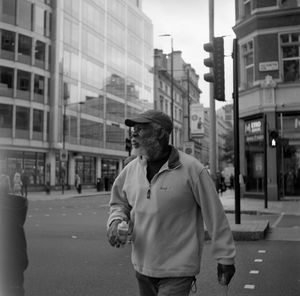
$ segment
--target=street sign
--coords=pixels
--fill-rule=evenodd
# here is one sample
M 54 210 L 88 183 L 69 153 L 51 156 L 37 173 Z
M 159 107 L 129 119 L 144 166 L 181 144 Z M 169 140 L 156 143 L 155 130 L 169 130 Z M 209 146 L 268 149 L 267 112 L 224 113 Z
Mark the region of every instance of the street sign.
M 63 149 L 64 150 L 60 150 L 60 161 L 64 162 L 68 161 L 68 151 Z

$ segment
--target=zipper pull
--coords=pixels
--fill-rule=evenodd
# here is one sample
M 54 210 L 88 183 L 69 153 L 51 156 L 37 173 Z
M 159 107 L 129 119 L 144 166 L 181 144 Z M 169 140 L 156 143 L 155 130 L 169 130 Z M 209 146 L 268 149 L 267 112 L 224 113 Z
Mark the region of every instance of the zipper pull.
M 150 187 L 147 192 L 147 199 L 150 199 L 150 196 L 151 192 Z

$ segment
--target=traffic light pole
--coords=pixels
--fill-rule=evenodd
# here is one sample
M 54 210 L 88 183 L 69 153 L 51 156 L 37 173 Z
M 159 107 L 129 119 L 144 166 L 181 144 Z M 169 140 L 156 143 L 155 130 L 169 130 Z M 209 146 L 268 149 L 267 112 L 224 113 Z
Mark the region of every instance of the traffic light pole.
M 209 166 L 211 175 L 215 183 L 216 181 L 216 117 L 215 108 L 214 91 L 214 87 L 213 83 L 210 83 L 210 131 L 211 129 L 210 136 L 209 158 Z M 214 36 L 214 0 L 209 0 L 209 42 L 213 44 Z M 210 54 L 210 58 L 212 58 L 213 54 L 211 52 Z M 211 75 L 213 71 L 211 67 L 210 71 Z
M 241 224 L 241 217 L 240 194 L 240 171 L 239 148 L 239 103 L 238 80 L 238 44 L 237 39 L 233 39 L 233 52 L 232 56 L 233 60 L 233 91 L 234 113 L 234 169 L 235 173 L 234 178 L 235 200 L 235 224 Z

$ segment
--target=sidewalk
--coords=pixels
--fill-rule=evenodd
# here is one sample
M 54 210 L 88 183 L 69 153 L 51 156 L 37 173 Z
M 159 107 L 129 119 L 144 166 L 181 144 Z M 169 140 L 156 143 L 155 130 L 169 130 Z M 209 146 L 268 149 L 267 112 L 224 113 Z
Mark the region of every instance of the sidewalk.
M 231 215 L 229 221 L 233 234 L 235 240 L 259 240 L 264 239 L 270 228 L 270 224 L 268 220 L 258 219 L 258 215 L 269 214 L 275 214 L 280 215 L 284 214 L 289 215 L 296 215 L 300 216 L 300 198 L 296 198 L 292 200 L 274 201 L 268 201 L 268 208 L 264 208 L 264 200 L 252 198 L 244 198 L 240 200 L 241 206 L 241 215 L 244 214 L 250 215 L 247 220 L 241 218 L 241 224 L 235 224 L 235 222 Z M 66 190 L 63 195 L 61 191 L 51 191 L 50 195 L 45 192 L 28 192 L 28 198 L 30 201 L 53 200 L 93 196 L 102 196 L 108 197 L 111 193 L 103 191 L 98 192 L 94 187 L 90 189 L 83 189 L 81 194 L 78 194 L 76 190 Z M 228 190 L 221 195 L 220 194 L 220 199 L 227 215 L 235 213 L 235 192 L 232 190 Z
M 250 198 L 244 198 L 240 200 L 240 206 L 241 214 L 246 214 L 251 215 L 251 220 L 245 220 L 241 219 L 241 224 L 235 224 L 235 221 L 229 221 L 235 240 L 255 240 L 264 239 L 270 230 L 270 224 L 268 220 L 257 219 L 259 215 L 275 214 L 280 215 L 295 215 L 300 216 L 300 197 L 288 200 L 276 201 L 268 201 L 266 209 L 263 201 L 265 200 L 260 199 Z M 224 192 L 220 198 L 226 213 L 235 213 L 235 193 L 233 190 L 229 190 Z

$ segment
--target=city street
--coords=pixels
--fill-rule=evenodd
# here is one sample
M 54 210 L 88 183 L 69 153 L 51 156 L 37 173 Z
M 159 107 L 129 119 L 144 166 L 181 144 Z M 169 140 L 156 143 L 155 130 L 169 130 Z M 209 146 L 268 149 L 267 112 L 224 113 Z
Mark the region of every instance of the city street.
M 108 196 L 90 196 L 59 200 L 37 201 L 30 202 L 26 226 L 26 230 L 28 246 L 29 266 L 25 274 L 25 283 L 26 295 L 35 296 L 74 296 L 119 296 L 124 295 L 137 296 L 138 292 L 133 269 L 130 260 L 130 245 L 120 249 L 111 248 L 106 239 L 106 220 L 108 216 Z M 300 266 L 299 241 L 282 241 L 269 239 L 260 241 L 236 242 L 237 250 L 236 274 L 229 288 L 228 295 L 279 296 L 297 296 L 300 289 Z M 222 291 L 216 280 L 216 264 L 210 254 L 210 242 L 208 241 L 204 249 L 201 273 L 197 280 L 198 291 L 192 295 L 221 295 Z M 296 227 L 299 223 L 299 216 L 294 216 L 287 220 L 273 215 L 271 224 L 275 223 L 281 227 Z

